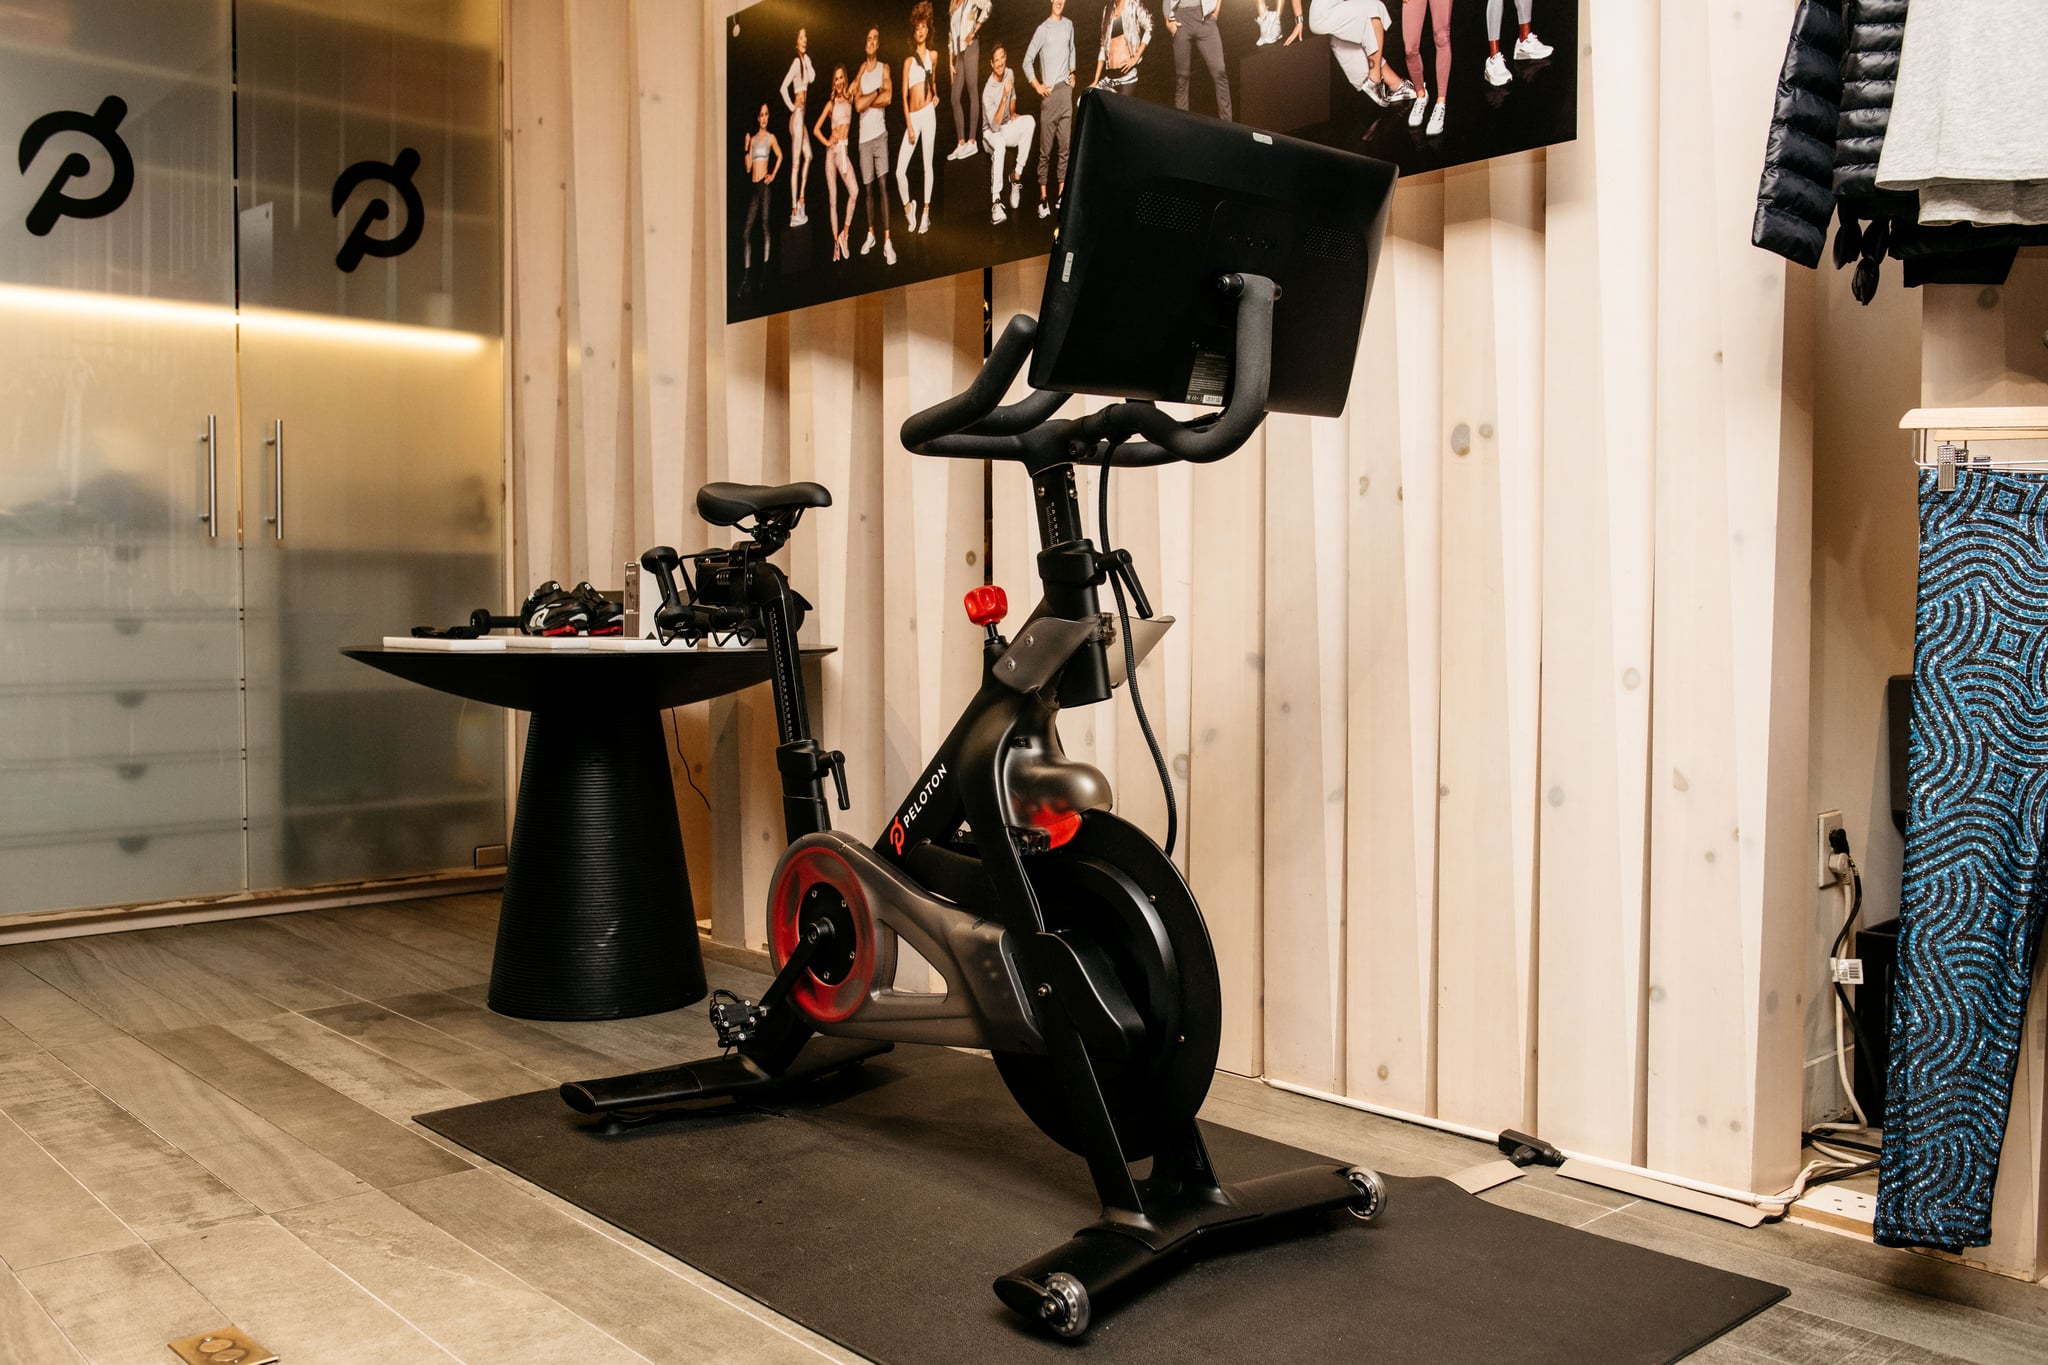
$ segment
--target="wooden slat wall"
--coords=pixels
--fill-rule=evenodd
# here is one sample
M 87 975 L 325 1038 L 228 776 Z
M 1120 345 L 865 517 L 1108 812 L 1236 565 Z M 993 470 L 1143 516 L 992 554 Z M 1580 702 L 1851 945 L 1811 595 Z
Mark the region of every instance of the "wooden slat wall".
M 1806 277 L 1748 246 L 1748 212 L 1792 0 L 1744 8 L 1583 0 L 1579 141 L 1414 180 L 1398 191 L 1347 415 L 1334 421 L 1278 418 L 1230 462 L 1118 475 L 1111 524 L 1176 628 L 1140 676 L 1175 786 L 1180 862 L 1208 913 L 1225 984 L 1223 1065 L 1475 1127 L 1532 1127 L 1568 1148 L 1735 1188 L 1780 1188 L 1796 1157 L 1802 996 L 1819 985 L 1804 952 L 1809 475 Z M 521 580 L 617 577 L 611 564 L 660 539 L 687 549 L 715 540 L 687 504 L 703 478 L 819 478 L 837 503 L 807 520 L 788 556 L 797 585 L 818 605 L 805 638 L 841 648 L 820 670 L 819 733 L 848 754 L 854 831 L 876 833 L 971 689 L 978 651 L 957 597 L 991 570 L 1025 612 L 1036 536 L 1028 484 L 1013 467 L 993 471 L 990 563 L 983 563 L 983 470 L 904 456 L 893 434 L 904 415 L 964 384 L 983 354 L 979 273 L 739 326 L 722 326 L 724 17 L 735 6 L 511 0 L 517 558 Z M 765 705 L 743 696 L 680 717 L 683 748 L 712 808 L 678 784 L 696 892 L 720 937 L 761 942 L 766 875 L 780 844 Z M 1066 748 L 1110 777 L 1125 815 L 1163 839 L 1166 808 L 1140 731 L 1122 703 L 1063 717 Z M 1041 261 L 992 271 L 993 324 L 1036 307 Z M 1095 473 L 1080 485 L 1093 524 Z

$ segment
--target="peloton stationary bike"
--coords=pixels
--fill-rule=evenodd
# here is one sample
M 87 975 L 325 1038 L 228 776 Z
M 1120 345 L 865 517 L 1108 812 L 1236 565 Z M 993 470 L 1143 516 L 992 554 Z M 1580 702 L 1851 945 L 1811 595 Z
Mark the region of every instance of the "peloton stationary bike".
M 855 1065 L 898 1041 L 985 1049 L 1033 1124 L 1086 1161 L 1102 1204 L 1101 1219 L 994 1283 L 1002 1302 L 1061 1337 L 1080 1336 L 1101 1306 L 1148 1271 L 1228 1236 L 1342 1209 L 1369 1221 L 1386 1205 L 1385 1184 L 1370 1169 L 1327 1162 L 1239 1184 L 1220 1183 L 1195 1122 L 1217 1060 L 1221 1013 L 1217 963 L 1196 901 L 1165 852 L 1114 812 L 1104 775 L 1063 753 L 1055 724 L 1060 709 L 1106 701 L 1162 635 L 1128 557 L 1084 536 L 1075 470 L 1218 460 L 1239 449 L 1280 401 L 1301 412 L 1341 408 L 1394 173 L 1385 164 L 1127 100 L 1082 99 L 1074 173 L 1040 323 L 1013 318 L 970 388 L 904 423 L 903 444 L 918 454 L 1020 462 L 1033 481 L 1043 599 L 1007 637 L 1000 589 L 969 593 L 969 617 L 986 628 L 981 686 L 874 844 L 831 829 L 823 784 L 830 777 L 845 809 L 843 758 L 811 737 L 795 638 L 805 606 L 770 559 L 806 510 L 831 504 L 822 486 L 707 485 L 699 513 L 750 538 L 684 563 L 665 547 L 644 557 L 663 585 L 657 624 L 665 638 L 727 633 L 764 640 L 771 656 L 788 845 L 770 882 L 769 933 L 777 975 L 758 1001 L 718 999 L 712 1009 L 726 1055 L 635 1075 L 564 1084 L 564 1101 L 619 1127 L 686 1100 L 756 1096 Z M 945 982 L 939 993 L 894 989 L 897 943 L 908 942 Z M 1074 419 L 1055 416 L 1073 390 L 1138 397 Z M 1159 317 L 1101 335 L 1133 288 Z M 1149 398 L 1190 400 L 1217 408 L 1193 423 L 1168 417 Z M 1090 366 L 1139 364 L 1162 357 L 1164 379 L 1132 381 Z M 1007 407 L 1000 401 L 1029 358 L 1036 392 Z M 1105 278 L 1093 254 L 1141 262 L 1134 277 Z M 1303 294 L 1282 320 L 1275 313 L 1286 276 Z M 1194 219 L 1189 243 L 1156 240 Z M 1157 293 L 1162 268 L 1183 292 Z M 1102 610 L 1102 587 L 1111 586 L 1119 611 Z

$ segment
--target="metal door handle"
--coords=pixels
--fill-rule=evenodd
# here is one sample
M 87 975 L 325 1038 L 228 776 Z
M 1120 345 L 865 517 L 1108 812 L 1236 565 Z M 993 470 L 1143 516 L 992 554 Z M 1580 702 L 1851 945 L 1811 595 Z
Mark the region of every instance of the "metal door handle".
M 273 434 L 266 443 L 274 448 L 274 510 L 272 515 L 264 519 L 274 527 L 275 540 L 282 541 L 282 515 L 284 498 L 283 489 L 283 476 L 285 452 L 284 428 L 282 419 L 275 419 L 273 426 Z
M 207 458 L 207 510 L 198 519 L 207 525 L 210 538 L 218 538 L 217 499 L 217 417 L 211 414 L 206 417 L 204 434 L 201 439 L 206 448 Z

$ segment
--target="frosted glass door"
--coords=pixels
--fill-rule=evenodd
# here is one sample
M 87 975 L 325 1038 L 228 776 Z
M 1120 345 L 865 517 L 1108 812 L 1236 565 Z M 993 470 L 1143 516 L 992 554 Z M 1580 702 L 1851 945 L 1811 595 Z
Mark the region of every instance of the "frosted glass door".
M 0 144 L 29 158 L 25 172 L 0 174 L 0 915 L 232 891 L 244 887 L 244 801 L 237 505 L 230 16 L 227 0 L 16 0 L 0 10 Z
M 504 842 L 504 712 L 407 684 L 339 656 L 339 648 L 466 620 L 473 607 L 503 608 L 503 484 L 498 111 L 499 5 L 478 0 L 346 1 L 321 7 L 245 1 L 238 8 L 243 488 L 249 603 L 251 877 L 255 887 L 300 885 L 470 867 L 475 846 Z

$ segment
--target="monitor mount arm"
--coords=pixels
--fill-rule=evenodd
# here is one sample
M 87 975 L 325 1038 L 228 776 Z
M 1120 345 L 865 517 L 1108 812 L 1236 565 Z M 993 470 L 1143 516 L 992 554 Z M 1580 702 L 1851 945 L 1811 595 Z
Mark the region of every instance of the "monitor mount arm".
M 1096 447 L 1109 444 L 1108 462 L 1117 466 L 1148 466 L 1180 461 L 1208 464 L 1239 450 L 1265 418 L 1272 357 L 1273 309 L 1280 292 L 1272 280 L 1256 275 L 1226 274 L 1217 281 L 1218 290 L 1236 302 L 1236 355 L 1230 399 L 1222 411 L 1183 423 L 1146 401 L 1119 402 L 1078 418 L 1055 419 L 1069 394 L 1037 390 L 1012 405 L 1000 402 L 1036 346 L 1037 321 L 1021 314 L 1010 321 L 975 380 L 961 393 L 907 419 L 902 432 L 905 446 L 917 454 L 1021 461 L 1033 473 L 1066 462 L 1097 459 Z

